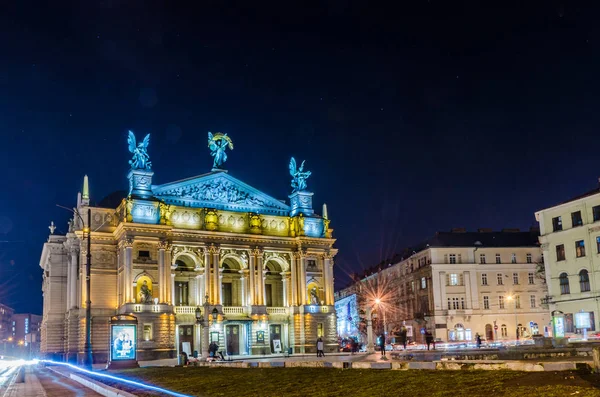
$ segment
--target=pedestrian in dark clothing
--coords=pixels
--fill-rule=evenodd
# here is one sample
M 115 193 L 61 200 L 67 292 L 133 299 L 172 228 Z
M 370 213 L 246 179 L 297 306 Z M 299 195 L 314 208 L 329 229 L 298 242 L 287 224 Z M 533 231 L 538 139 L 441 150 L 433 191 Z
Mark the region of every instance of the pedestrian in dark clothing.
M 319 337 L 316 344 L 317 348 L 317 357 L 324 357 L 324 351 L 323 353 L 324 345 L 322 340 L 323 339 Z
M 400 331 L 400 342 L 403 346 L 404 350 L 406 350 L 407 338 L 407 329 L 403 326 Z
M 386 353 L 385 352 L 385 336 L 383 333 L 380 337 L 379 343 L 381 350 L 381 355 L 385 357 Z
M 478 350 L 481 346 L 482 340 L 481 342 L 481 337 L 477 332 L 476 337 L 476 343 Z
M 430 350 L 430 346 L 433 341 L 433 334 L 432 336 L 431 332 L 427 331 L 425 337 L 427 346 L 427 350 Z

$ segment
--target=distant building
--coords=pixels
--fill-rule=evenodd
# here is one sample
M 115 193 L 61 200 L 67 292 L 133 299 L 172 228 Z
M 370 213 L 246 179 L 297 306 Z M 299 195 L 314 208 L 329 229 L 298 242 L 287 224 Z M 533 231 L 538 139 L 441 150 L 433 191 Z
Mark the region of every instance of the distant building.
M 31 343 L 35 346 L 39 346 L 40 338 L 40 331 L 42 320 L 42 316 L 28 313 L 24 314 L 13 314 L 12 319 L 12 334 L 13 340 L 16 344 L 27 346 Z
M 359 328 L 360 317 L 357 296 L 356 292 L 352 294 L 341 298 L 336 294 L 335 308 L 336 312 L 338 336 L 341 338 L 353 338 L 359 341 L 362 339 Z
M 600 315 L 600 303 L 598 299 L 600 291 L 600 259 L 599 255 L 600 251 L 600 188 L 596 188 L 582 195 L 535 213 L 541 232 L 540 241 L 543 253 L 550 300 L 550 310 L 563 312 L 565 321 L 564 326 L 566 334 L 580 333 L 583 328 L 578 328 L 574 317 L 575 313 L 588 313 L 589 324 L 586 328 L 593 331 L 598 330 Z
M 6 305 L 0 304 L 0 342 L 7 340 L 8 338 L 12 336 L 12 315 L 14 314 L 14 310 Z
M 482 229 L 477 232 L 467 232 L 463 229 L 455 229 L 451 232 L 439 232 L 431 238 L 416 246 L 406 250 L 403 256 L 379 267 L 362 278 L 360 284 L 367 285 L 367 277 L 380 286 L 370 287 L 371 301 L 376 293 L 385 294 L 387 311 L 380 310 L 378 321 L 384 321 L 389 335 L 403 326 L 407 327 L 409 339 L 423 343 L 425 330 L 429 330 L 439 341 L 473 341 L 477 332 L 489 341 L 496 340 L 515 339 L 519 326 L 519 338 L 544 332 L 549 325 L 549 315 L 543 301 L 547 294 L 545 277 L 540 273 L 541 253 L 537 239 L 537 231 L 521 232 L 516 229 L 508 229 L 498 232 Z M 371 305 L 377 311 L 375 302 L 364 302 Z

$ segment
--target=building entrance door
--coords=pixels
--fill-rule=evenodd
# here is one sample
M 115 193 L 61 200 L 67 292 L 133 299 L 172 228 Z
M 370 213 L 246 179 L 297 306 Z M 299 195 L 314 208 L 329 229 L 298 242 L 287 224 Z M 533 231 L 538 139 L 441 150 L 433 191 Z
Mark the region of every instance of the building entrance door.
M 179 352 L 186 352 L 190 357 L 194 351 L 194 334 L 193 336 L 194 326 L 192 325 L 179 325 Z
M 281 342 L 281 325 L 277 324 L 273 324 L 275 325 L 270 325 L 270 342 L 271 352 L 275 354 L 273 342 L 275 340 L 280 340 Z
M 486 324 L 485 328 L 486 338 L 487 341 L 493 341 L 494 339 L 493 328 L 491 324 Z
M 226 337 L 227 355 L 239 355 L 239 325 L 230 325 L 226 326 L 226 330 L 227 329 L 226 333 Z

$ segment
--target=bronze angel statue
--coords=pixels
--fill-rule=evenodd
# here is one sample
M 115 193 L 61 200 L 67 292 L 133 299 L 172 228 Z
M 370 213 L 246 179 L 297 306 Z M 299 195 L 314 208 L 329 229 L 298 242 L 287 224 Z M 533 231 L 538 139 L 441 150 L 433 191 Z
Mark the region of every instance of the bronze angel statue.
M 149 143 L 150 134 L 146 135 L 143 141 L 136 145 L 136 139 L 134 133 L 131 131 L 129 131 L 128 140 L 128 145 L 129 151 L 133 154 L 133 158 L 129 162 L 132 169 L 140 169 L 151 170 L 151 164 L 147 150 Z
M 290 173 L 293 178 L 291 183 L 292 189 L 293 187 L 293 192 L 305 190 L 307 186 L 306 181 L 311 174 L 310 170 L 305 172 L 303 170 L 305 161 L 302 162 L 299 168 L 296 167 L 296 161 L 294 157 L 292 157 L 289 166 Z
M 227 155 L 225 151 L 228 146 L 230 150 L 233 150 L 233 144 L 231 138 L 224 134 L 218 132 L 213 135 L 211 132 L 208 132 L 208 146 L 211 150 L 211 154 L 214 158 L 213 165 L 213 169 L 219 169 L 222 165 L 227 159 Z

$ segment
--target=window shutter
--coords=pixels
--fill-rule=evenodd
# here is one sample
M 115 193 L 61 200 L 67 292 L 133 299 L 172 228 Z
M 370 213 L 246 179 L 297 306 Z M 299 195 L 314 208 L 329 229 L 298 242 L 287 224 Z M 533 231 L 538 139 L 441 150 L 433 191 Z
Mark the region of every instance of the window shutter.
M 446 286 L 449 286 L 450 284 L 450 275 L 448 274 L 446 274 Z
M 459 264 L 462 263 L 462 258 L 461 254 L 458 254 L 457 264 L 458 262 Z
M 462 285 L 460 286 L 464 285 L 464 280 L 463 275 L 461 272 L 459 275 L 459 285 Z
M 448 261 L 448 255 L 446 254 L 444 254 L 444 263 L 446 263 L 447 265 Z

